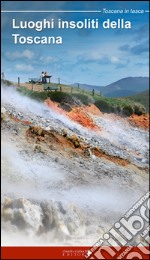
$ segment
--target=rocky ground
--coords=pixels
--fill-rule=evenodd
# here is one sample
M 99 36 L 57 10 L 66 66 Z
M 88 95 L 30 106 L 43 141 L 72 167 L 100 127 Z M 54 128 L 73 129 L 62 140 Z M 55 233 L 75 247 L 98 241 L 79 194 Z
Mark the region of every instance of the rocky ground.
M 1 131 L 2 147 L 2 245 L 30 245 L 34 244 L 63 245 L 92 245 L 120 219 L 124 214 L 148 189 L 148 129 L 139 127 L 128 119 L 111 114 L 104 114 L 96 110 L 93 105 L 89 107 L 75 108 L 71 112 L 67 113 L 51 102 L 38 103 L 17 93 L 15 88 L 2 86 L 2 104 L 1 115 L 2 127 Z M 83 125 L 82 119 L 88 123 Z M 81 112 L 85 114 L 82 118 Z M 78 110 L 80 113 L 78 118 Z

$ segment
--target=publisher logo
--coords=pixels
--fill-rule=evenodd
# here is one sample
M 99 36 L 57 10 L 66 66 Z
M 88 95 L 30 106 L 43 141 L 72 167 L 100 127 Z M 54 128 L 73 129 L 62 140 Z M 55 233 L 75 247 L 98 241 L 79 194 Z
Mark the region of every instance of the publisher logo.
M 119 221 L 114 224 L 114 226 L 97 241 L 90 250 L 87 251 L 85 257 L 89 259 L 115 259 L 123 259 L 121 258 L 127 259 L 131 259 L 135 258 L 140 259 L 144 259 L 143 256 L 145 255 L 149 256 L 148 244 L 149 246 L 149 225 L 148 227 L 149 219 L 149 192 L 148 192 L 137 201 Z M 110 258 L 106 258 L 105 254 L 106 255 Z

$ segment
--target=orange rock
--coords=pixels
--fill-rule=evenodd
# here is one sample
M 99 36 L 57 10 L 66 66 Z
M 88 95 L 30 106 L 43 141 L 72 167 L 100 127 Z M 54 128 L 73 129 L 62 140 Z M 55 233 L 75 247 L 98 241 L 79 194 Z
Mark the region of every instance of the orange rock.
M 85 111 L 93 115 L 100 116 L 102 115 L 101 111 L 93 104 L 89 105 L 91 106 L 82 106 Z
M 69 117 L 71 119 L 77 122 L 83 126 L 89 128 L 93 130 L 100 130 L 100 128 L 95 124 L 93 120 L 90 116 L 85 110 L 83 107 L 76 107 L 72 109 L 72 111 L 67 113 L 67 114 Z
M 149 114 L 139 116 L 134 114 L 130 116 L 129 119 L 129 120 L 135 124 L 137 126 L 145 129 L 149 129 Z
M 53 102 L 52 100 L 48 99 L 46 99 L 44 103 L 50 108 L 55 111 L 61 114 L 65 114 L 65 111 L 59 107 L 59 103 L 57 102 Z
M 59 107 L 59 103 L 51 101 L 52 100 L 48 99 L 46 101 L 45 99 L 45 104 L 52 109 L 57 112 L 63 114 L 67 116 L 72 120 L 82 125 L 83 126 L 96 131 L 99 131 L 100 129 L 94 122 L 90 115 L 90 114 L 97 115 L 101 115 L 101 113 L 98 108 L 94 105 L 93 104 L 90 106 L 86 106 L 84 105 L 80 107 L 73 107 L 71 111 L 69 112 L 65 111 L 61 108 Z

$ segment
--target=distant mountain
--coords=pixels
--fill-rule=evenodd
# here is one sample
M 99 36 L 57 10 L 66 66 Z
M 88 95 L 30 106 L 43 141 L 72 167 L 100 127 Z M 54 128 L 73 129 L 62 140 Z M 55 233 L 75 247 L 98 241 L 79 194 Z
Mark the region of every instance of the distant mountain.
M 136 94 L 148 89 L 149 87 L 149 78 L 147 77 L 127 77 L 129 78 L 124 78 L 117 81 L 104 87 L 102 91 L 102 94 L 107 97 L 115 97 L 128 96 Z
M 141 92 L 148 89 L 149 87 L 149 77 L 126 77 L 128 78 L 123 78 L 117 81 L 106 86 L 99 86 L 84 84 L 79 84 L 80 88 L 90 91 L 94 90 L 93 89 L 97 92 L 101 92 L 102 94 L 103 95 L 107 97 L 121 97 L 130 96 Z M 78 86 L 78 84 L 76 83 L 72 85 L 74 86 Z

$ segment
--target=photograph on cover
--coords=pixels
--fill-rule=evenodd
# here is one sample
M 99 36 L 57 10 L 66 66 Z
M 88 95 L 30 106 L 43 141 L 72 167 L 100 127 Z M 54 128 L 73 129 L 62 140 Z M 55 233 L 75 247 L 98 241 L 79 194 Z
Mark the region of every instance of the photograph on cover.
M 2 23 L 1 36 L 2 63 L 1 78 L 1 155 L 2 169 L 1 178 L 2 182 L 1 221 L 2 246 L 92 246 L 96 243 L 110 246 L 147 245 L 146 231 L 148 227 L 148 205 L 149 133 L 149 10 L 148 1 L 68 1 L 2 1 L 1 8 Z

